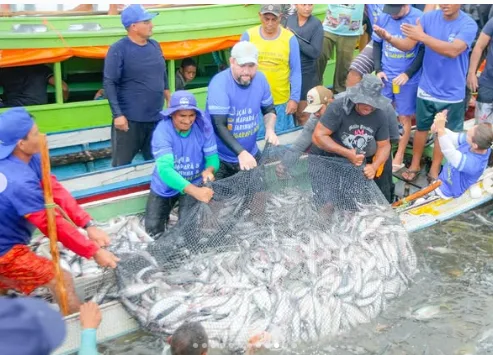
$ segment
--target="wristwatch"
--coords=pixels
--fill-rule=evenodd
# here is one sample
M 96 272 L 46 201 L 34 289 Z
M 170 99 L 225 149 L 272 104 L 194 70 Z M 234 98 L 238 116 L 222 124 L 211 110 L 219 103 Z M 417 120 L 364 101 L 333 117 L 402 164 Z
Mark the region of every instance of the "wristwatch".
M 95 222 L 92 220 L 91 220 L 82 228 L 85 229 L 86 229 L 90 227 L 96 226 Z

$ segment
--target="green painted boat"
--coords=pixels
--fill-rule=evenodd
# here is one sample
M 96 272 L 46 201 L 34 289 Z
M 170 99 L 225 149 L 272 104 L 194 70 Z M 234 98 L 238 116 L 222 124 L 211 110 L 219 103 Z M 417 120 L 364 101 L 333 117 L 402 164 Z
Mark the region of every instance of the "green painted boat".
M 0 49 L 48 48 L 80 47 L 91 46 L 108 46 L 127 34 L 122 26 L 118 15 L 95 15 L 93 16 L 40 16 L 3 18 L 0 22 Z M 258 5 L 229 4 L 219 5 L 192 6 L 188 5 L 153 9 L 148 10 L 160 14 L 154 20 L 153 38 L 161 43 L 195 40 L 240 35 L 248 28 L 258 24 Z M 314 5 L 314 15 L 322 19 L 325 14 L 326 5 Z
M 34 64 L 49 64 L 53 66 L 56 85 L 48 88 L 50 103 L 45 105 L 31 106 L 27 108 L 35 117 L 40 130 L 45 133 L 61 132 L 94 127 L 107 126 L 111 124 L 111 114 L 107 100 L 93 100 L 94 95 L 102 86 L 102 74 L 104 59 L 108 46 L 126 35 L 118 15 L 94 15 L 90 16 L 18 16 L 3 18 L 0 24 L 0 67 L 29 65 Z M 259 23 L 258 15 L 259 5 L 226 4 L 228 5 L 177 6 L 149 10 L 160 13 L 154 20 L 154 37 L 162 46 L 168 68 L 168 73 L 174 73 L 182 58 L 192 56 L 198 63 L 198 77 L 186 87 L 196 95 L 200 107 L 204 109 L 208 82 L 221 69 L 210 53 L 216 52 L 223 63 L 228 63 L 229 50 L 245 30 Z M 331 86 L 336 61 L 329 61 L 324 79 L 324 85 Z M 321 20 L 325 15 L 326 5 L 315 5 L 313 14 Z M 70 93 L 69 102 L 63 102 L 62 80 L 68 84 Z M 175 91 L 174 75 L 169 75 L 170 89 Z

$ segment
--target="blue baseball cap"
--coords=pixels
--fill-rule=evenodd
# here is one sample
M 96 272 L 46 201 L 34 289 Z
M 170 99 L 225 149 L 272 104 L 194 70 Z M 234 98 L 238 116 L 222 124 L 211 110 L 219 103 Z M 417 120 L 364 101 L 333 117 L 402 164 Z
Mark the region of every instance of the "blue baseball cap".
M 133 24 L 138 22 L 147 21 L 152 19 L 158 15 L 158 13 L 151 13 L 146 10 L 142 5 L 137 4 L 133 4 L 126 7 L 121 13 L 121 21 L 124 27 L 126 28 Z
M 2 354 L 42 355 L 47 355 L 61 345 L 66 335 L 66 328 L 64 320 L 61 314 L 57 311 L 50 307 L 48 303 L 39 299 L 26 297 L 12 298 L 0 297 L 0 347 Z
M 11 155 L 15 148 L 19 140 L 23 139 L 30 131 L 34 124 L 32 117 L 26 109 L 22 107 L 17 107 L 8 110 L 0 114 L 0 160 L 4 159 Z

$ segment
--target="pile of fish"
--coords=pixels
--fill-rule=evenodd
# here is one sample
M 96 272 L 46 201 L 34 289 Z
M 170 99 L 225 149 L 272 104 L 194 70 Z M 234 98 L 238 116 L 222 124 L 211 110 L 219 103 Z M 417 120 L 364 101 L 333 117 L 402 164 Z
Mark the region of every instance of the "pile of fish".
M 416 271 L 417 260 L 404 227 L 389 206 L 356 204 L 358 211 L 334 210 L 328 215 L 322 213 L 313 203 L 313 195 L 299 188 L 286 188 L 275 193 L 264 193 L 263 197 L 247 202 L 237 196 L 231 197 L 230 201 L 221 201 L 221 210 L 215 210 L 219 205 L 211 201 L 209 212 L 197 228 L 200 233 L 196 238 L 205 241 L 188 247 L 172 240 L 163 241 L 164 236 L 153 243 L 138 243 L 122 242 L 115 244 L 114 250 L 123 260 L 117 271 L 120 300 L 143 327 L 150 331 L 171 334 L 185 321 L 199 321 L 206 328 L 212 348 L 246 349 L 247 344 L 266 340 L 274 346 L 289 348 L 300 342 L 314 343 L 325 337 L 370 321 L 384 310 L 389 301 L 403 294 Z M 221 224 L 221 217 L 227 214 L 235 216 L 235 225 L 228 228 Z M 180 254 L 179 258 L 165 259 L 162 255 Z M 260 224 L 258 220 L 258 212 L 263 210 Z

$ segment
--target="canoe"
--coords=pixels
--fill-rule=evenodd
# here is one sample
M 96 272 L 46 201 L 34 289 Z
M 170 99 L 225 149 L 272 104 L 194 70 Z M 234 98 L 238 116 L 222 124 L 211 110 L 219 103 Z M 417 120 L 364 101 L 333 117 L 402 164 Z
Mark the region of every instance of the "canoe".
M 438 199 L 426 204 L 409 208 L 396 209 L 404 226 L 408 232 L 415 232 L 453 218 L 458 215 L 464 213 L 493 199 L 493 168 L 488 168 L 474 188 L 481 188 L 481 194 L 473 197 L 469 190 L 458 199 L 445 201 Z M 141 191 L 84 204 L 83 207 L 97 220 L 103 222 L 117 216 L 144 213 L 148 192 L 145 188 Z M 112 301 L 102 306 L 103 320 L 97 334 L 98 342 L 104 342 L 138 330 L 139 326 L 118 301 Z M 80 346 L 80 328 L 78 315 L 75 314 L 66 318 L 68 333 L 64 344 L 54 353 L 58 355 L 73 353 Z M 92 294 L 97 287 L 105 281 L 89 277 L 76 279 L 76 286 L 81 294 Z M 296 131 L 282 136 L 282 144 L 292 141 L 300 132 Z M 105 276 L 108 280 L 114 277 L 112 273 Z M 259 142 L 261 147 L 263 142 Z

